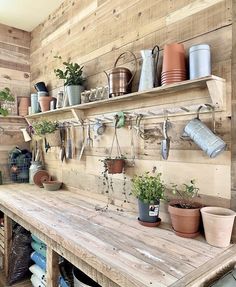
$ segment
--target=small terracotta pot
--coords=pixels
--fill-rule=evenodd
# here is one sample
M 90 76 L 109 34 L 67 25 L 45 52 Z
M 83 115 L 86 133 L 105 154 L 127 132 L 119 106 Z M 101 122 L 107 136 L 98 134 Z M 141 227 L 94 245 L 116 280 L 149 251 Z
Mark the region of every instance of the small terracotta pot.
M 196 205 L 196 208 L 189 209 L 185 208 L 176 207 L 177 202 L 173 202 L 168 206 L 168 210 L 170 214 L 173 229 L 176 235 L 183 237 L 192 238 L 196 237 L 199 233 L 200 219 L 200 206 Z
M 201 211 L 206 239 L 209 244 L 218 247 L 226 247 L 230 245 L 230 243 L 232 232 L 234 221 L 236 214 L 235 212 L 229 209 L 220 207 L 205 207 L 201 209 Z
M 172 43 L 174 44 L 169 44 L 164 46 L 163 57 L 163 62 L 162 71 L 164 72 L 168 71 L 172 71 L 173 69 L 186 70 L 185 56 L 185 52 L 183 44 Z
M 24 116 L 28 115 L 28 109 L 30 105 L 30 98 L 28 97 L 23 97 L 19 98 L 19 114 L 20 116 Z
M 106 160 L 106 163 L 109 175 L 110 174 L 115 174 L 122 173 L 125 165 L 125 160 L 123 159 L 110 159 Z
M 40 105 L 41 109 L 42 112 L 49 111 L 50 109 L 50 103 L 53 99 L 53 97 L 49 96 L 43 96 L 45 97 L 40 97 L 39 100 Z

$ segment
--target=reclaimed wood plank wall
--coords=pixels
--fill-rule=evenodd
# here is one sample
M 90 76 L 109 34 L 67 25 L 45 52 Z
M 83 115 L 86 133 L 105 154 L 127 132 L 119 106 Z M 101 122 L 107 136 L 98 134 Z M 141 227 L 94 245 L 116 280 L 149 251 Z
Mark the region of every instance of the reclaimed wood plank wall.
M 191 117 L 187 116 L 173 119 L 170 132 L 171 140 L 171 149 L 169 161 L 163 161 L 160 156 L 161 120 L 145 122 L 144 128 L 156 133 L 156 140 L 146 141 L 135 138 L 136 161 L 134 166 L 127 169 L 127 182 L 126 189 L 130 188 L 129 180 L 134 174 L 152 170 L 155 167 L 163 173 L 163 177 L 168 183 L 173 182 L 180 183 L 190 179 L 195 178 L 205 202 L 225 206 L 230 206 L 231 194 L 231 179 L 230 175 L 231 165 L 231 107 L 232 16 L 232 0 L 180 0 L 176 1 L 170 0 L 121 0 L 117 1 L 105 0 L 65 0 L 55 13 L 51 14 L 45 22 L 37 27 L 32 33 L 30 58 L 31 64 L 31 85 L 32 89 L 35 82 L 43 80 L 47 83 L 51 92 L 54 96 L 62 87 L 63 83 L 55 77 L 54 68 L 61 67 L 61 63 L 53 57 L 58 54 L 65 60 L 70 59 L 84 65 L 84 70 L 87 77 L 86 87 L 91 88 L 106 84 L 106 78 L 103 71 L 111 69 L 118 55 L 127 50 L 133 51 L 139 60 L 139 67 L 133 85 L 133 91 L 137 90 L 141 64 L 140 49 L 152 48 L 156 43 L 162 48 L 166 43 L 177 42 L 183 43 L 187 50 L 191 45 L 201 43 L 210 43 L 212 50 L 212 73 L 226 79 L 227 97 L 227 111 L 217 115 L 217 132 L 228 144 L 227 151 L 215 159 L 209 159 L 195 144 L 188 142 L 183 142 L 179 137 L 184 126 Z M 70 186 L 82 188 L 95 193 L 104 193 L 101 173 L 103 164 L 99 160 L 109 153 L 113 127 L 109 126 L 104 136 L 94 139 L 94 148 L 86 148 L 85 156 L 81 162 L 75 159 L 60 164 L 57 149 L 52 149 L 45 157 L 47 166 L 51 173 Z M 119 129 L 119 136 L 122 140 L 122 149 L 126 155 L 130 156 L 130 129 Z M 116 203 L 125 196 L 122 193 L 123 180 L 122 176 L 114 176 L 114 192 L 112 196 Z M 79 152 L 81 145 L 81 128 L 76 131 L 76 146 Z M 133 70 L 133 63 L 130 58 L 125 57 L 122 63 Z M 210 122 L 209 116 L 204 116 L 205 122 Z
M 30 68 L 29 64 L 30 56 L 30 33 L 1 24 L 0 25 L 0 88 L 9 87 L 16 98 L 18 99 L 23 96 L 30 96 Z M 10 118 L 0 118 L 0 125 L 4 130 L 0 136 L 0 169 L 3 173 L 3 177 L 5 181 L 9 181 L 8 164 L 8 153 L 13 147 L 18 146 L 21 148 L 26 148 L 29 146 L 24 141 L 22 134 L 19 130 L 20 127 L 25 127 L 24 119 Z

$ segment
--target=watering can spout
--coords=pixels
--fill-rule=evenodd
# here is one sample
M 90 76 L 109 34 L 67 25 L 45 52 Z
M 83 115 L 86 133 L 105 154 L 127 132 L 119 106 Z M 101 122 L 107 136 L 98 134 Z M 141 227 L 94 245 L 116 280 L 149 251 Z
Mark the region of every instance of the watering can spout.
M 109 84 L 109 74 L 105 71 L 103 71 L 107 77 L 108 82 Z

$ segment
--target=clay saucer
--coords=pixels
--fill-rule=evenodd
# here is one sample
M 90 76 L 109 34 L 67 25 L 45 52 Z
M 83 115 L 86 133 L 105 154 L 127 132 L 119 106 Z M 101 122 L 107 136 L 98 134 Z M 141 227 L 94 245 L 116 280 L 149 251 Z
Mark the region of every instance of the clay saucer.
M 43 187 L 43 182 L 46 182 L 50 180 L 50 176 L 48 172 L 44 170 L 39 170 L 34 174 L 33 178 L 33 182 L 36 183 L 34 184 L 40 187 Z
M 138 222 L 142 225 L 148 227 L 156 227 L 160 225 L 161 221 L 161 220 L 159 217 L 157 222 L 152 222 L 154 223 L 142 221 L 138 218 Z
M 172 229 L 176 235 L 181 237 L 188 238 L 193 238 L 197 237 L 200 233 L 199 231 L 194 233 L 185 233 L 179 232 L 173 229 L 173 226 Z

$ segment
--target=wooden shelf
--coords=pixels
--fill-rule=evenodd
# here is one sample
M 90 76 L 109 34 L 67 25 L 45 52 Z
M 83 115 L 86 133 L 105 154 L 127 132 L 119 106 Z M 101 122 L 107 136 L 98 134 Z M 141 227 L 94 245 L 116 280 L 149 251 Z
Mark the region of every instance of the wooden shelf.
M 84 115 L 84 111 L 95 108 L 101 108 L 109 110 L 112 105 L 126 103 L 135 101 L 139 101 L 141 106 L 143 101 L 151 98 L 155 98 L 155 104 L 157 105 L 161 104 L 163 98 L 168 98 L 172 99 L 175 94 L 183 91 L 197 89 L 208 89 L 208 97 L 210 96 L 212 104 L 217 108 L 223 108 L 224 103 L 225 91 L 225 80 L 216 76 L 209 76 L 193 80 L 188 80 L 176 83 L 158 87 L 153 89 L 141 92 L 136 92 L 122 96 L 107 99 L 73 106 L 71 106 L 51 111 L 43 112 L 36 114 L 31 115 L 26 117 L 27 120 L 40 118 L 41 117 L 49 117 L 53 115 L 58 115 L 67 113 L 71 113 L 77 120 Z M 190 94 L 188 100 L 194 99 Z M 171 103 L 175 104 L 174 99 Z

